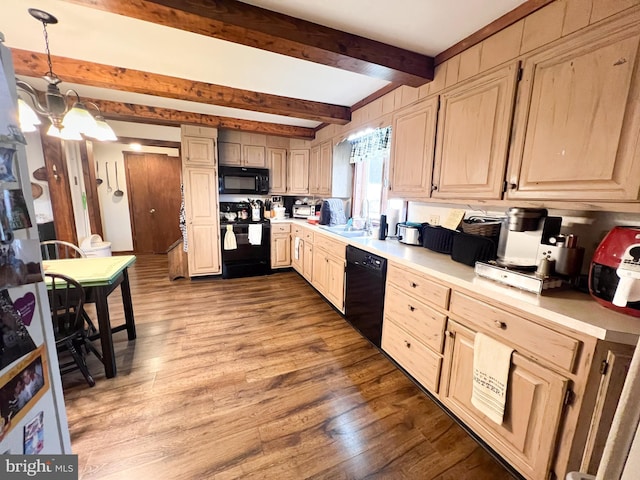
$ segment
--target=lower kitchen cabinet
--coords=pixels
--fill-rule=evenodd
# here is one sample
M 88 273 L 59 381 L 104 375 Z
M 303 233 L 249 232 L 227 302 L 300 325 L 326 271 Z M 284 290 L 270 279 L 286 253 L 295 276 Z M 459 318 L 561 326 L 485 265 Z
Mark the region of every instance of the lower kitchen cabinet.
M 635 346 L 606 341 L 538 316 L 512 302 L 505 303 L 458 285 L 451 285 L 421 271 L 390 260 L 388 265 L 382 340 L 382 349 L 408 374 L 472 431 L 507 461 L 525 478 L 532 480 L 563 479 L 569 471 L 596 472 Z M 475 335 L 480 332 L 513 349 L 508 381 L 505 414 L 502 424 L 494 423 L 471 403 Z
M 493 448 L 529 479 L 546 479 L 549 473 L 564 404 L 568 379 L 529 360 L 514 351 L 507 390 L 507 398 L 503 423 L 499 425 L 489 419 L 471 404 L 473 377 L 474 338 L 476 333 L 453 321 L 449 321 L 446 333 L 445 357 L 440 394 L 441 401 L 447 407 Z
M 291 247 L 290 224 L 278 224 L 276 223 L 271 225 L 271 268 L 276 269 L 290 267 L 292 262 L 291 259 Z
M 332 239 L 324 235 L 315 233 L 314 240 L 312 276 L 311 284 L 322 294 L 340 311 L 344 313 L 345 283 L 345 266 L 346 244 L 342 242 Z
M 311 283 L 312 277 L 313 253 L 313 232 L 299 225 L 294 224 L 291 228 L 291 266 L 306 279 Z
M 312 281 L 313 271 L 313 253 L 314 249 L 312 240 L 305 239 L 303 246 L 303 253 L 302 274 L 305 279 L 310 282 Z

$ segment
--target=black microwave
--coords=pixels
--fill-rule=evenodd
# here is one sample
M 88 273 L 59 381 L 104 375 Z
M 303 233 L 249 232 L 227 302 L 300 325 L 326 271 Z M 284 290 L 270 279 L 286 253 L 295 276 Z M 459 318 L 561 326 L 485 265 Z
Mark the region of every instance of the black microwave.
M 219 194 L 241 194 L 266 195 L 269 191 L 269 170 L 260 168 L 249 168 L 241 167 L 219 166 Z

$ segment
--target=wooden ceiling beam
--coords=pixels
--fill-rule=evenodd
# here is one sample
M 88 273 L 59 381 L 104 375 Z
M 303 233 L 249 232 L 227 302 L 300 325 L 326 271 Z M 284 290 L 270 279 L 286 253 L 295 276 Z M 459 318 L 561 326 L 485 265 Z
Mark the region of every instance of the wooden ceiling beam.
M 158 24 L 252 47 L 385 80 L 390 82 L 416 87 L 433 80 L 434 68 L 434 58 L 314 23 L 233 0 L 113 0 L 65 0 L 69 2 Z
M 83 100 L 95 103 L 106 119 L 170 126 L 179 126 L 183 124 L 189 124 L 241 131 L 309 140 L 315 139 L 315 130 L 311 128 L 285 125 L 209 115 L 158 107 L 88 98 L 83 98 Z
M 351 109 L 347 107 L 256 92 L 135 70 L 56 56 L 52 56 L 56 74 L 66 82 L 169 98 L 228 107 L 299 118 L 328 123 L 347 124 L 351 117 Z M 37 77 L 48 71 L 47 58 L 45 54 L 18 49 L 12 49 L 12 53 L 16 74 Z

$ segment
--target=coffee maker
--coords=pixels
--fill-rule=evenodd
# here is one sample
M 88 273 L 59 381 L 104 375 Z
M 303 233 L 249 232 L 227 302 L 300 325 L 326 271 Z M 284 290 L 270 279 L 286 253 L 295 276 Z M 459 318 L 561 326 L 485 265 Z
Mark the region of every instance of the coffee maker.
M 497 253 L 497 262 L 500 266 L 522 270 L 532 271 L 537 268 L 539 261 L 539 250 L 548 245 L 552 245 L 550 241 L 559 235 L 562 221 L 562 217 L 548 216 L 548 211 L 544 209 L 522 208 L 513 207 L 508 209 L 506 217 L 500 230 Z

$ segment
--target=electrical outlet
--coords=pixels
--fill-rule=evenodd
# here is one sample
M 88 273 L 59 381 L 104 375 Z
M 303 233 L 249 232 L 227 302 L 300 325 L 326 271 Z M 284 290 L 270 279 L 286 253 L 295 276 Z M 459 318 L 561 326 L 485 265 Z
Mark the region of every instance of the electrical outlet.
M 440 223 L 440 216 L 435 214 L 431 214 L 429 217 L 428 223 L 431 225 L 439 225 Z

